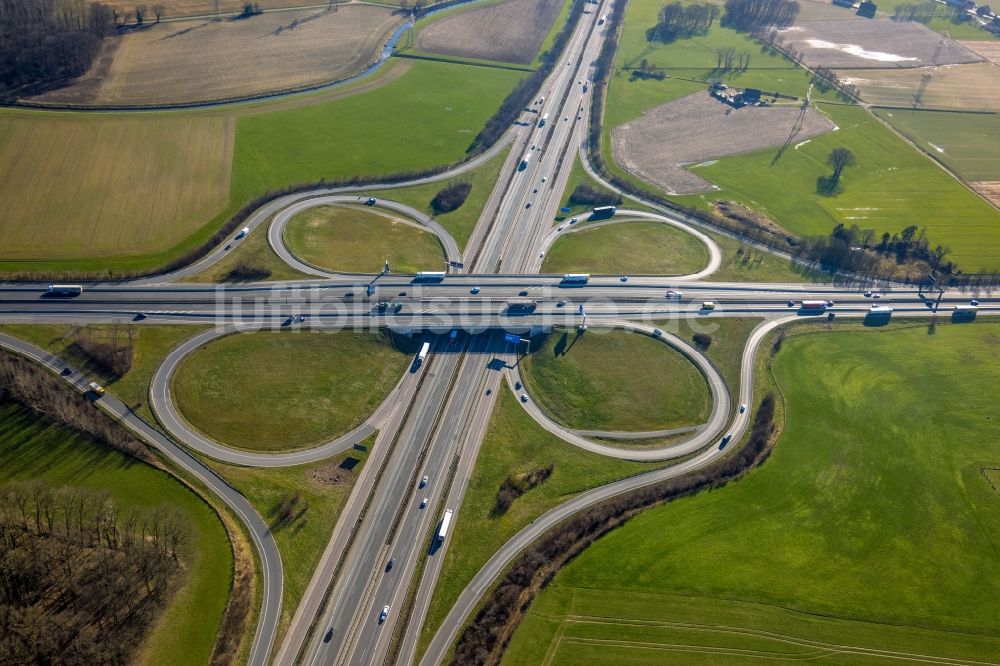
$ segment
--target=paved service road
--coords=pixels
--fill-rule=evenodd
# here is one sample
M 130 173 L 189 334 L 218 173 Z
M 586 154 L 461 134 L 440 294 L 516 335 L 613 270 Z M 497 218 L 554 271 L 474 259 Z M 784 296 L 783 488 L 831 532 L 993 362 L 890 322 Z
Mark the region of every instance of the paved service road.
M 154 448 L 169 460 L 193 476 L 230 508 L 243 524 L 249 534 L 260 561 L 261 607 L 248 659 L 249 664 L 256 666 L 267 664 L 277 630 L 283 595 L 283 570 L 279 551 L 268 526 L 245 498 L 225 481 L 182 448 L 144 421 L 118 399 L 107 393 L 95 403 L 143 441 Z M 78 391 L 90 382 L 89 378 L 77 372 L 65 376 L 61 374 L 66 364 L 58 358 L 33 345 L 0 333 L 0 346 L 35 361 L 63 378 Z

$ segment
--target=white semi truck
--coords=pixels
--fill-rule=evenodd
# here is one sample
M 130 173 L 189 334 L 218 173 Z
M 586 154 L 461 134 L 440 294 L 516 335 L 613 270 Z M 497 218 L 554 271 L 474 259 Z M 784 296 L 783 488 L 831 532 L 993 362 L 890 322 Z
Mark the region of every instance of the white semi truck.
M 453 510 L 449 509 L 446 509 L 436 536 L 438 542 L 443 542 L 448 533 L 453 514 Z

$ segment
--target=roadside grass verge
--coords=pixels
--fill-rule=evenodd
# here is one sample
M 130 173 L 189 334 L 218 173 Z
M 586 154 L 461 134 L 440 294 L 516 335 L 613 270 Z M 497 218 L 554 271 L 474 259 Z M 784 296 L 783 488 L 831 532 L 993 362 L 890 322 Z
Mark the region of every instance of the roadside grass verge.
M 147 403 L 149 386 L 153 376 L 167 354 L 184 341 L 205 330 L 207 326 L 112 325 L 98 324 L 80 327 L 60 324 L 0 324 L 1 331 L 36 345 L 62 358 L 74 369 L 92 377 L 151 424 L 157 423 Z M 133 352 L 131 366 L 126 374 L 119 378 L 112 376 L 95 367 L 94 362 L 73 345 L 78 338 L 89 338 L 110 343 L 117 336 L 118 344 L 127 345 L 131 331 Z
M 724 235 L 710 232 L 706 232 L 717 242 L 723 252 L 722 266 L 716 272 L 704 279 L 708 281 L 777 282 L 806 282 L 827 283 L 833 281 L 833 276 L 827 273 L 806 267 Z
M 493 414 L 460 512 L 422 632 L 418 654 L 422 654 L 454 602 L 470 580 L 500 546 L 536 517 L 582 491 L 622 478 L 661 467 L 666 463 L 640 463 L 608 458 L 577 449 L 540 428 L 517 403 L 517 398 L 504 388 Z M 498 516 L 494 511 L 500 486 L 508 476 L 535 471 L 553 464 L 551 476 L 515 500 L 504 514 Z
M 35 414 L 18 405 L 2 403 L 0 409 L 0 482 L 38 479 L 51 488 L 73 486 L 108 493 L 124 511 L 168 506 L 181 512 L 190 531 L 190 540 L 185 549 L 182 583 L 136 653 L 140 663 L 204 664 L 210 661 L 232 583 L 233 557 L 226 531 L 215 512 L 192 491 L 166 473 L 99 443 L 58 426 L 41 423 Z
M 791 329 L 772 364 L 768 362 L 770 344 L 759 361 L 761 386 L 776 385 L 785 402 L 783 433 L 765 465 L 737 483 L 648 510 L 599 540 L 563 569 L 540 595 L 513 639 L 507 659 L 515 663 L 621 662 L 654 663 L 684 645 L 710 654 L 712 663 L 743 663 L 754 649 L 776 658 L 809 651 L 795 642 L 814 640 L 829 644 L 829 654 L 860 663 L 883 663 L 884 655 L 844 654 L 844 645 L 966 660 L 989 660 L 998 650 L 998 582 L 993 575 L 1000 502 L 979 468 L 1000 456 L 994 394 L 1000 379 L 1000 366 L 992 354 L 1000 326 L 991 322 L 963 325 L 921 322 L 868 331 L 859 324 L 831 325 Z
M 686 232 L 662 223 L 649 221 L 624 221 L 567 234 L 557 240 L 550 249 L 542 265 L 542 272 L 549 273 L 644 274 L 678 275 L 693 273 L 708 264 L 708 252 L 700 240 Z
M 226 445 L 257 451 L 284 451 L 302 448 L 344 434 L 365 420 L 391 391 L 406 370 L 413 343 L 408 339 L 382 332 L 362 332 L 340 331 L 334 334 L 295 329 L 288 331 L 233 334 L 214 341 L 187 356 L 175 373 L 172 390 L 179 412 L 198 430 Z
M 284 576 L 283 606 L 276 643 L 280 642 L 294 614 L 364 464 L 375 440 L 374 434 L 347 452 L 314 464 L 277 468 L 249 468 L 229 465 L 209 460 L 205 461 L 250 501 L 270 527 L 281 554 Z
M 756 317 L 736 317 L 701 319 L 685 317 L 658 321 L 654 323 L 663 330 L 677 335 L 703 352 L 716 367 L 726 382 L 735 400 L 738 394 L 740 375 L 740 365 L 745 344 L 751 332 L 763 319 Z M 706 349 L 694 339 L 695 334 L 707 335 L 710 339 Z
M 486 204 L 488 199 L 499 179 L 507 176 L 501 172 L 512 148 L 508 147 L 484 164 L 464 174 L 449 179 L 427 184 L 379 191 L 377 196 L 409 205 L 431 216 L 447 230 L 456 241 L 460 250 L 464 249 Z M 466 182 L 471 183 L 472 188 L 463 205 L 453 211 L 439 214 L 434 211 L 430 204 L 434 197 L 440 190 L 455 184 Z
M 414 273 L 423 270 L 439 270 L 445 262 L 445 255 L 437 237 L 417 223 L 392 213 L 355 206 L 322 206 L 303 211 L 291 218 L 284 230 L 284 238 L 289 250 L 303 261 L 318 267 L 343 272 L 378 273 L 387 259 L 393 272 Z
M 257 228 L 237 244 L 228 254 L 206 270 L 182 280 L 184 282 L 198 283 L 213 282 L 229 282 L 238 281 L 231 274 L 238 265 L 250 266 L 271 273 L 266 279 L 270 281 L 308 279 L 316 277 L 295 270 L 280 259 L 267 242 L 267 231 L 268 222 Z
M 588 331 L 581 335 L 575 330 L 555 329 L 550 334 L 533 338 L 530 353 L 520 361 L 522 374 L 530 396 L 551 418 L 568 427 L 586 429 L 641 431 L 702 424 L 709 414 L 711 400 L 707 382 L 698 369 L 681 353 L 647 336 L 623 331 Z

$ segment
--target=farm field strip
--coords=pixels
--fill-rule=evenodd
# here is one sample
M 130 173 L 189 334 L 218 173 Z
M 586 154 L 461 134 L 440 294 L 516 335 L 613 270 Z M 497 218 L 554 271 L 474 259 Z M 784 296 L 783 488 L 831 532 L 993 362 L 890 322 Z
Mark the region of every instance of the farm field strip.
M 458 12 L 437 20 L 420 30 L 415 41 L 416 48 L 425 52 L 446 55 L 524 64 L 531 64 L 566 0 L 504 0 L 499 3 Z
M 96 87 L 89 82 L 61 89 L 33 99 L 37 101 L 114 105 L 168 104 L 240 97 L 277 90 L 285 90 L 344 78 L 359 71 L 375 60 L 388 35 L 404 21 L 389 8 L 363 4 L 351 4 L 334 11 L 316 9 L 269 13 L 239 20 L 163 23 L 119 37 L 120 42 L 110 67 Z M 248 48 L 253 54 L 253 65 L 248 67 Z
M 839 70 L 838 75 L 841 79 L 858 87 L 864 100 L 872 104 L 912 108 L 916 103 L 916 96 L 923 82 L 924 89 L 920 96 L 920 107 L 929 109 L 985 111 L 1000 111 L 1000 67 L 992 63 L 967 64 L 927 68 L 852 70 Z M 924 81 L 924 76 L 930 76 L 929 80 Z

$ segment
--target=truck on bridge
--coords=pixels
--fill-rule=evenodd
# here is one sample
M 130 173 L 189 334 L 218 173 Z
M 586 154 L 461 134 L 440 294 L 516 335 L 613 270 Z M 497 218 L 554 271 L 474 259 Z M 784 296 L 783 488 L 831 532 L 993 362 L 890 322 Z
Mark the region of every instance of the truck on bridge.
M 800 304 L 800 309 L 806 311 L 822 312 L 828 307 L 832 306 L 832 301 L 814 300 L 803 300 Z
M 585 284 L 589 282 L 590 274 L 564 274 L 560 284 Z
M 416 273 L 414 281 L 440 281 L 444 279 L 446 273 L 442 271 L 423 271 Z
M 443 542 L 447 536 L 453 514 L 453 510 L 449 509 L 446 509 L 436 536 L 437 542 Z

